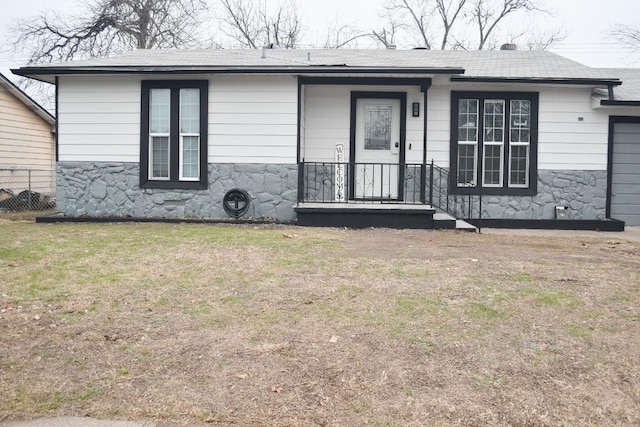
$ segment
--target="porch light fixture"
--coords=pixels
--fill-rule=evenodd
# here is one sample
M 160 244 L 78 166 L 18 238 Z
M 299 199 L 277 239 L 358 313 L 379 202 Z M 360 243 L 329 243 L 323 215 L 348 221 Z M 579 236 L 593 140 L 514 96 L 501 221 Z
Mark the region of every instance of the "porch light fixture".
M 419 102 L 416 102 L 412 103 L 412 116 L 415 117 L 419 117 L 420 115 L 420 104 Z

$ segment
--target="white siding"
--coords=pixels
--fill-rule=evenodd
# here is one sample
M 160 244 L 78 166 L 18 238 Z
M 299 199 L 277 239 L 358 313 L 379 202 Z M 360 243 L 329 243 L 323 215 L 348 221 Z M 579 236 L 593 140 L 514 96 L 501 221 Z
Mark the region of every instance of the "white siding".
M 451 97 L 451 87 L 433 86 L 428 90 L 428 116 L 427 139 L 427 162 L 434 160 L 435 164 L 442 167 L 449 167 L 450 133 L 451 107 L 450 109 Z
M 138 162 L 140 154 L 139 144 L 140 120 L 140 97 L 141 87 L 139 78 L 82 77 L 60 77 L 59 84 L 59 135 L 58 144 L 60 161 L 97 161 Z
M 349 160 L 351 92 L 356 91 L 391 92 L 407 92 L 406 155 L 406 162 L 411 163 L 422 163 L 423 127 L 423 95 L 418 87 L 408 86 L 362 86 L 340 85 L 305 85 L 304 120 L 303 124 L 305 132 L 303 156 L 305 161 L 310 162 L 334 161 L 336 144 L 343 144 L 347 150 L 345 157 Z M 419 102 L 421 106 L 420 117 L 414 118 L 411 113 L 412 102 Z
M 594 111 L 591 107 L 591 88 L 548 88 L 540 90 L 538 169 L 572 170 L 607 170 L 608 125 L 608 116 Z
M 214 76 L 210 78 L 209 97 L 209 163 L 295 163 L 297 147 L 297 79 L 292 76 Z M 434 78 L 434 85 L 428 90 L 428 161 L 434 160 L 440 166 L 449 166 L 450 126 L 450 90 L 515 90 L 536 91 L 540 92 L 538 165 L 539 169 L 597 170 L 607 169 L 608 111 L 591 109 L 591 91 L 587 88 L 548 88 L 480 85 L 436 84 L 447 82 Z M 61 161 L 112 161 L 139 162 L 140 96 L 140 77 L 93 77 L 61 77 L 59 89 L 59 157 Z M 301 126 L 303 130 L 302 155 L 306 161 L 333 161 L 335 144 L 342 143 L 348 148 L 350 135 L 350 91 L 407 91 L 407 133 L 406 160 L 410 163 L 422 162 L 422 131 L 424 111 L 423 96 L 418 87 L 382 86 L 306 85 Z M 421 114 L 417 119 L 411 116 L 412 102 L 421 102 Z
M 217 76 L 210 79 L 209 88 L 209 162 L 224 163 L 296 163 L 297 123 L 297 80 L 293 77 L 265 77 Z M 132 77 L 102 77 L 65 77 L 60 79 L 59 104 L 60 113 L 59 132 L 59 160 L 64 161 L 110 161 L 139 162 L 141 79 Z
M 266 163 L 295 164 L 297 159 L 297 78 L 290 76 L 263 76 L 259 77 L 239 76 L 212 77 L 210 82 L 209 105 L 209 163 Z
M 541 88 L 532 86 L 524 87 L 505 86 L 495 87 L 487 86 L 458 85 L 454 86 L 433 86 L 429 91 L 428 160 L 434 159 L 437 165 L 449 167 L 451 90 L 468 91 L 526 91 L 539 92 L 538 151 L 538 169 L 573 170 L 605 170 L 607 164 L 608 114 L 592 110 L 591 105 L 591 88 Z

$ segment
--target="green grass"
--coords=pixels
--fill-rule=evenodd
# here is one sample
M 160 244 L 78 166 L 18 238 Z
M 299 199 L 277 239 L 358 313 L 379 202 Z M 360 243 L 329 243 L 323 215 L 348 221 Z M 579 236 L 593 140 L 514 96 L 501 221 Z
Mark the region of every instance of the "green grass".
M 582 339 L 586 339 L 590 337 L 592 333 L 592 330 L 589 326 L 577 324 L 567 324 L 567 330 L 570 335 L 576 338 Z
M 533 278 L 529 273 L 525 272 L 519 272 L 512 275 L 511 278 L 513 281 L 521 283 L 529 283 L 533 281 Z
M 528 287 L 519 289 L 520 293 L 527 296 L 532 296 L 535 302 L 542 305 L 551 306 L 565 306 L 574 307 L 581 304 L 581 300 L 564 291 L 552 289 L 543 289 Z
M 478 302 L 471 302 L 468 306 L 466 313 L 469 318 L 477 320 L 491 321 L 494 320 L 499 319 L 505 316 L 505 313 L 486 304 Z
M 526 239 L 493 235 L 419 231 L 319 229 L 275 226 L 226 226 L 174 224 L 34 224 L 17 222 L 2 222 L 4 237 L 0 242 L 0 299 L 3 347 L 0 420 L 58 414 L 90 414 L 95 417 L 142 418 L 191 423 L 204 419 L 213 423 L 251 425 L 277 420 L 278 425 L 476 425 L 497 424 L 522 425 L 561 424 L 569 418 L 577 424 L 599 424 L 603 413 L 622 426 L 640 407 L 626 387 L 640 377 L 636 362 L 638 307 L 637 267 L 632 256 L 622 258 L 594 240 L 587 251 L 574 239 Z M 566 389 L 589 390 L 590 399 L 585 402 L 567 397 Z M 592 404 L 612 400 L 620 403 L 604 413 Z M 622 372 L 630 378 L 624 385 L 616 375 Z M 480 262 L 466 264 L 471 254 Z M 491 401 L 491 416 L 484 410 Z M 597 261 L 599 269 L 586 268 Z

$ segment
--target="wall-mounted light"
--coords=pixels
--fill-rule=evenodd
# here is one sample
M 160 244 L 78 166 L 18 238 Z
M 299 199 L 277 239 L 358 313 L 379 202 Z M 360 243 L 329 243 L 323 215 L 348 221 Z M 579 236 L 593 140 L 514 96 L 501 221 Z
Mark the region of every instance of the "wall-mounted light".
M 419 102 L 416 102 L 412 103 L 412 116 L 415 117 L 419 117 L 420 115 L 420 104 Z

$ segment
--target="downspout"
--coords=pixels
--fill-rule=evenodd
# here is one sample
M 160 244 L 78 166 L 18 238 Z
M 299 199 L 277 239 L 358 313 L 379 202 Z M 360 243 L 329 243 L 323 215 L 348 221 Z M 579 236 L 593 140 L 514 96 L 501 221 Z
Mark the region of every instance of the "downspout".
M 615 99 L 614 93 L 614 89 L 613 84 L 609 84 L 608 87 L 608 93 L 609 101 L 614 101 Z
M 54 139 L 55 161 L 56 167 L 59 160 L 59 77 L 56 75 L 54 85 L 55 83 L 55 125 L 54 123 L 55 128 L 54 133 L 55 131 Z
M 297 151 L 296 158 L 298 178 L 297 176 L 298 187 L 297 203 L 303 203 L 304 193 L 303 189 L 304 185 L 304 165 L 301 161 L 304 157 L 304 153 L 301 152 L 301 148 L 302 140 L 301 136 L 302 122 L 302 91 L 303 87 L 300 76 L 297 76 L 297 83 L 298 88 L 297 99 Z
M 428 110 L 428 90 L 432 84 L 430 79 L 420 86 L 423 93 L 423 155 L 421 169 L 421 183 L 422 183 L 420 191 L 421 191 L 420 198 L 422 204 L 426 203 L 426 183 L 427 151 L 427 146 Z

